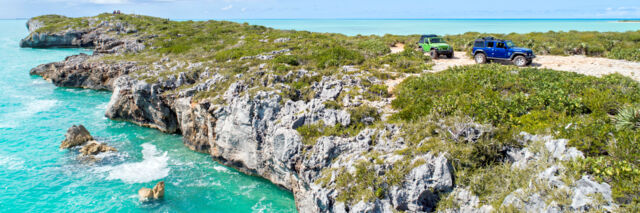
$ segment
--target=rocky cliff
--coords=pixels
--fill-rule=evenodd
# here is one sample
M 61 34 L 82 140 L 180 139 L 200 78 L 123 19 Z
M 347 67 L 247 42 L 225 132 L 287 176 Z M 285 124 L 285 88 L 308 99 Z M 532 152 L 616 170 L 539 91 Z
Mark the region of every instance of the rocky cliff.
M 39 75 L 59 86 L 107 90 L 114 91 L 105 114 L 108 118 L 128 121 L 170 133 L 182 133 L 185 146 L 195 151 L 211 154 L 214 159 L 248 174 L 260 176 L 293 192 L 298 210 L 302 212 L 427 212 L 436 210 L 439 202 L 453 191 L 455 196 L 462 196 L 475 206 L 462 206 L 457 211 L 468 212 L 466 208 L 480 208 L 470 193 L 455 186 L 453 166 L 446 152 L 423 152 L 410 155 L 402 154 L 416 147 L 413 141 L 404 141 L 402 125 L 379 123 L 380 118 L 374 115 L 356 116 L 355 111 L 333 106 L 336 102 L 345 107 L 377 106 L 374 114 L 386 113 L 381 109 L 391 101 L 388 97 L 367 100 L 362 96 L 363 89 L 383 82 L 376 77 L 363 75 L 364 71 L 348 66 L 336 68 L 345 72 L 338 75 L 325 75 L 302 68 L 275 73 L 259 58 L 249 58 L 259 62 L 247 66 L 245 73 L 221 74 L 221 70 L 229 69 L 222 65 L 208 66 L 202 62 L 184 61 L 177 57 L 155 57 L 151 62 L 122 60 L 134 54 L 155 48 L 149 40 L 163 35 L 137 33 L 136 27 L 121 21 L 96 21 L 84 29 L 45 33 L 37 31 L 43 24 L 33 18 L 27 25 L 32 34 L 21 42 L 21 47 L 92 47 L 95 52 L 91 55 L 83 54 L 67 57 L 64 61 L 41 65 L 31 70 L 31 74 Z M 312 138 L 312 142 L 307 142 L 297 129 L 308 125 L 318 125 L 326 127 L 358 127 L 353 135 L 346 133 Z M 301 82 L 314 78 L 307 90 L 295 90 L 291 96 L 287 91 L 293 87 L 282 82 Z M 258 42 L 285 45 L 290 39 L 277 39 Z M 236 47 L 250 41 L 242 36 L 239 41 L 232 44 Z M 510 198 L 509 205 L 529 205 Z M 214 92 L 213 98 L 201 98 L 199 94 Z M 270 59 L 285 52 L 266 52 Z M 242 63 L 244 59 L 227 60 Z M 117 60 L 110 57 L 125 56 Z

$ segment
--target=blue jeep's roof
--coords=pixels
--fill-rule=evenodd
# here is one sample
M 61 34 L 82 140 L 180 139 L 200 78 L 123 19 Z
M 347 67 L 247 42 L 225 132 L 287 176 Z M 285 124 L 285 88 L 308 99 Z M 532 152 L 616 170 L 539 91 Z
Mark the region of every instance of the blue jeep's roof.
M 508 40 L 498 39 L 497 39 L 493 37 L 485 37 L 477 39 L 474 41 L 506 41 Z

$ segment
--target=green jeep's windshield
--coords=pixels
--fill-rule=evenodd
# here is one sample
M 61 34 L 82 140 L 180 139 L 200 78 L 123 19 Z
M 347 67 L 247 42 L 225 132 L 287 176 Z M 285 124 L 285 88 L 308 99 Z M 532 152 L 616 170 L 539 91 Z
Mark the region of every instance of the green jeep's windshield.
M 439 38 L 431 38 L 430 41 L 432 43 L 445 43 L 443 39 Z
M 511 41 L 507 41 L 505 42 L 507 47 L 516 47 L 516 45 Z

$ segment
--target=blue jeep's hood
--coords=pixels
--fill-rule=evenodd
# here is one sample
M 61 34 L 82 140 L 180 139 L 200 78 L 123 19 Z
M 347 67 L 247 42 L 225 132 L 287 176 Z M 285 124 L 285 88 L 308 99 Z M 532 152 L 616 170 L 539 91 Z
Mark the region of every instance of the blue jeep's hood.
M 510 48 L 511 51 L 518 52 L 532 52 L 532 50 L 527 48 L 515 47 Z

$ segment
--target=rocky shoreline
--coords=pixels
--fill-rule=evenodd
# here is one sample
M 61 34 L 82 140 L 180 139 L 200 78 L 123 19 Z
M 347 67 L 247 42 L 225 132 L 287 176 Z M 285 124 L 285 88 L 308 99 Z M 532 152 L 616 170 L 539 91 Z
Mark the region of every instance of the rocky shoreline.
M 427 153 L 408 160 L 410 166 L 397 185 L 375 195 L 375 199 L 348 204 L 339 198 L 337 174 L 345 171 L 354 172 L 358 163 L 372 161 L 368 153 L 382 153 L 375 158 L 383 162 L 372 172 L 378 175 L 390 173 L 399 162 L 406 161 L 398 152 L 408 148 L 403 138 L 399 137 L 400 127 L 393 124 L 386 124 L 379 128 L 367 128 L 353 137 L 340 137 L 336 136 L 320 137 L 314 146 L 305 144 L 302 137 L 296 130 L 300 125 L 321 122 L 330 126 L 338 124 L 346 126 L 355 121 L 348 111 L 329 107 L 324 103 L 331 101 L 359 104 L 353 97 L 338 99 L 341 93 L 349 92 L 347 88 L 363 84 L 352 76 L 346 75 L 341 78 L 325 77 L 311 86 L 315 95 L 309 101 L 297 100 L 285 100 L 279 93 L 272 91 L 247 92 L 247 84 L 242 80 L 231 83 L 222 96 L 226 103 L 219 103 L 194 97 L 195 92 L 208 90 L 212 86 L 228 79 L 206 71 L 197 76 L 182 72 L 150 82 L 139 80 L 141 70 L 152 70 L 150 66 L 124 61 L 106 63 L 102 57 L 138 52 L 147 48 L 143 42 L 150 36 L 135 34 L 136 28 L 123 23 L 103 22 L 87 30 L 71 30 L 55 33 L 39 33 L 35 31 L 43 25 L 32 19 L 27 24 L 31 35 L 20 42 L 21 47 L 45 48 L 52 47 L 83 47 L 94 48 L 94 55 L 82 54 L 68 57 L 63 61 L 41 65 L 31 70 L 30 74 L 39 75 L 60 87 L 75 87 L 114 91 L 104 114 L 111 119 L 123 120 L 169 133 L 178 133 L 183 135 L 184 144 L 192 150 L 209 154 L 217 161 L 251 175 L 257 175 L 293 192 L 299 212 L 432 212 L 443 195 L 452 192 L 468 200 L 458 204 L 461 208 L 445 210 L 449 212 L 488 212 L 494 209 L 489 206 L 479 207 L 469 191 L 455 187 L 452 163 L 444 153 L 437 154 Z M 554 208 L 537 203 L 510 198 L 508 205 L 521 205 L 524 209 L 538 210 Z M 303 78 L 315 75 L 305 70 L 289 71 L 290 78 Z M 388 106 L 389 99 L 383 99 L 370 105 Z M 170 58 L 163 58 L 161 62 L 154 62 L 153 66 L 172 62 Z M 189 64 L 188 67 L 198 68 L 199 64 Z M 323 171 L 333 173 L 327 178 Z M 515 148 L 513 152 L 525 152 Z

